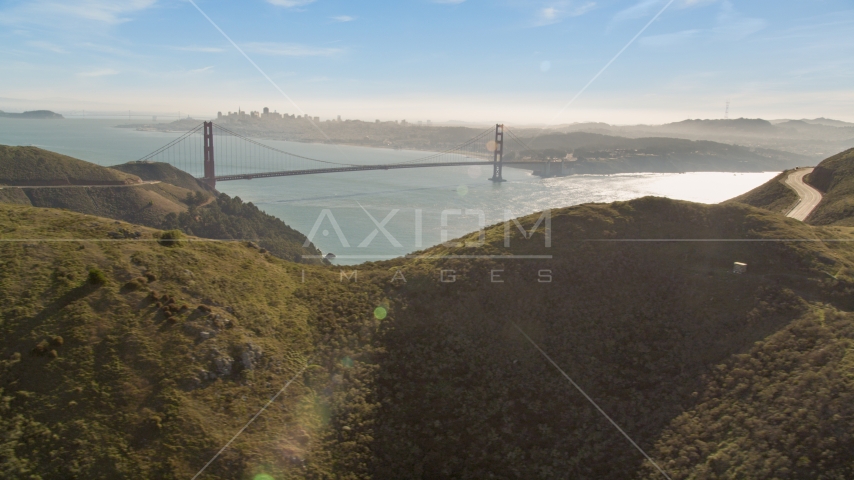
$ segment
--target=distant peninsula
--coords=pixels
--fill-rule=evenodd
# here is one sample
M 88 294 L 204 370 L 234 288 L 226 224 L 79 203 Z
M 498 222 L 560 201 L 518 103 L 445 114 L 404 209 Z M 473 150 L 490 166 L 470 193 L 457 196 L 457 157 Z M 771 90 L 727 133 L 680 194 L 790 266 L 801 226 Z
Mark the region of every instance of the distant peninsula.
M 21 113 L 11 113 L 0 110 L 0 118 L 36 119 L 64 119 L 63 115 L 47 110 L 42 110 L 28 111 Z

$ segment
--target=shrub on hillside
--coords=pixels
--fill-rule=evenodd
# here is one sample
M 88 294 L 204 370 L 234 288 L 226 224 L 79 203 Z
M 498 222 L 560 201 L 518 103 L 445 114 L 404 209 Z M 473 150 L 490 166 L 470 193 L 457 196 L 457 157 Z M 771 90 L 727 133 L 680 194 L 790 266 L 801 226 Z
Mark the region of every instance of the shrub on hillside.
M 107 278 L 105 274 L 100 269 L 96 268 L 91 268 L 88 273 L 88 283 L 92 285 L 103 285 L 107 282 Z
M 169 230 L 162 233 L 160 235 L 159 243 L 164 246 L 168 246 L 171 247 L 176 246 L 180 246 L 182 242 L 186 237 L 180 230 L 174 229 L 173 230 Z

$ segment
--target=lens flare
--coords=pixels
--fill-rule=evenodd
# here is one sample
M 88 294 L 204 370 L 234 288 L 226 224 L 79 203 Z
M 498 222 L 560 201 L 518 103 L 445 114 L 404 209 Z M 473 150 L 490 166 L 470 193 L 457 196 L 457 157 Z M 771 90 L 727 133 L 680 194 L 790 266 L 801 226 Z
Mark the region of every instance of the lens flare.
M 457 191 L 458 195 L 462 197 L 468 194 L 468 187 L 465 185 L 460 185 L 457 189 Z
M 387 310 L 383 307 L 381 306 L 374 309 L 374 315 L 377 319 L 382 320 L 386 318 L 387 316 Z

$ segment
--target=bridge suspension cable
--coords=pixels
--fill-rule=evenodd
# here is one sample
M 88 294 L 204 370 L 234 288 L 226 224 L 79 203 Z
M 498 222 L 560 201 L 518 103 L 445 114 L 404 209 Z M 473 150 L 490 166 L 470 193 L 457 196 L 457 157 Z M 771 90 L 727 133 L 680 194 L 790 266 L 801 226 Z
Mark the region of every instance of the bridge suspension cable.
M 460 157 L 472 157 L 486 161 L 494 152 L 490 149 L 489 142 L 485 140 L 490 137 L 495 129 L 491 127 L 476 136 L 461 144 L 450 149 L 423 157 L 402 162 L 399 164 L 426 163 L 440 163 L 443 159 L 447 160 L 447 157 L 453 157 L 456 161 L 460 161 Z
M 507 133 L 509 133 L 511 137 L 519 146 L 523 147 L 523 151 L 527 150 L 528 151 L 533 151 L 533 148 L 529 147 L 526 143 L 513 133 L 513 131 L 509 129 L 507 129 Z
M 256 146 L 267 149 L 271 151 L 301 159 L 327 164 L 350 166 L 354 166 L 354 164 L 335 162 L 317 159 L 296 154 L 282 150 L 266 145 L 246 136 L 242 135 L 220 125 L 214 124 L 215 129 L 217 129 L 227 134 L 240 139 Z
M 452 148 L 413 159 L 398 162 L 367 164 L 343 161 L 323 160 L 293 153 L 271 146 L 212 122 L 202 123 L 139 160 L 168 163 L 198 178 L 204 178 L 213 186 L 217 180 L 228 180 L 334 172 L 441 166 L 484 164 L 491 163 L 498 146 L 491 136 L 495 130 L 490 128 Z

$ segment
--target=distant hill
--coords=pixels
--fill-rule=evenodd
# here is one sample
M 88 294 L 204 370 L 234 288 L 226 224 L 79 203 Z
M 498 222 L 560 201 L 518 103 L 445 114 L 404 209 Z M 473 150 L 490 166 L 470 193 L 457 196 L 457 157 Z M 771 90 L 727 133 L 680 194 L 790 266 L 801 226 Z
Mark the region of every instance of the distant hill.
M 523 145 L 509 140 L 505 142 L 505 160 L 550 158 L 560 160 L 572 154 L 574 161 L 566 164 L 574 174 L 601 174 L 643 172 L 735 171 L 776 171 L 808 163 L 808 158 L 800 155 L 773 150 L 750 148 L 706 141 L 695 141 L 673 138 L 652 137 L 642 138 L 629 138 L 585 132 L 549 133 L 532 138 L 522 138 Z
M 816 225 L 837 225 L 854 226 L 854 148 L 828 158 L 817 165 L 812 173 L 806 178 L 807 182 L 823 193 L 823 198 L 809 218 L 809 222 Z
M 841 121 L 837 120 L 821 117 L 811 120 L 807 119 L 803 119 L 804 122 L 814 124 L 829 126 L 838 127 L 854 127 L 854 123 Z
M 710 141 L 799 154 L 811 159 L 806 164 L 813 164 L 835 152 L 854 147 L 854 125 L 839 121 L 827 119 L 801 120 L 780 120 L 742 119 L 722 119 L 688 120 L 661 125 L 625 125 L 621 126 L 596 123 L 562 125 L 555 129 L 562 132 L 585 132 L 634 138 L 651 137 L 664 137 Z M 515 129 L 516 135 L 528 137 L 545 134 L 549 131 L 530 129 Z
M 64 119 L 63 115 L 47 110 L 37 110 L 35 111 L 28 111 L 21 113 L 11 113 L 0 111 L 0 118 L 9 118 L 32 119 Z
M 186 233 L 207 238 L 227 240 L 236 239 L 254 241 L 277 256 L 291 260 L 301 260 L 304 255 L 319 256 L 321 252 L 312 245 L 303 248 L 306 237 L 275 217 L 266 214 L 250 203 L 219 193 L 191 176 L 167 164 L 135 162 L 108 168 L 34 147 L 16 147 L 0 146 L 0 184 L 24 186 L 47 186 L 43 188 L 0 188 L 0 202 L 54 208 L 62 208 L 82 213 L 116 219 L 157 228 L 181 229 Z M 307 262 L 319 263 L 320 259 Z
M 762 119 L 752 119 L 741 118 L 737 119 L 691 120 L 692 119 L 662 125 L 662 129 L 687 130 L 706 130 L 729 131 L 736 131 L 740 133 L 769 133 L 774 131 L 774 125 L 767 121 Z
M 854 127 L 841 122 L 824 119 L 807 120 L 800 124 L 803 128 L 794 128 L 794 123 L 788 126 L 775 125 L 765 119 L 693 119 L 661 125 L 612 125 L 594 122 L 567 124 L 545 128 L 537 128 L 533 126 L 506 125 L 516 136 L 527 139 L 558 133 L 582 132 L 629 138 L 668 138 L 716 142 L 758 150 L 796 154 L 808 159 L 804 164 L 812 164 L 833 152 L 854 147 Z M 332 120 L 314 121 L 302 116 L 272 114 L 259 117 L 231 114 L 213 120 L 219 124 L 239 134 L 251 137 L 278 140 L 324 143 L 334 143 L 389 148 L 402 148 L 435 152 L 454 148 L 482 133 L 491 126 L 471 123 L 419 124 L 391 121 Z M 145 131 L 176 131 L 185 132 L 199 125 L 201 120 L 184 118 L 171 123 L 131 124 L 120 126 Z M 504 148 L 512 143 L 509 136 Z

